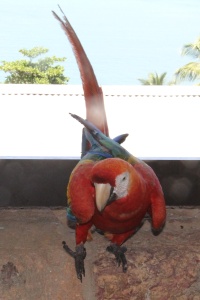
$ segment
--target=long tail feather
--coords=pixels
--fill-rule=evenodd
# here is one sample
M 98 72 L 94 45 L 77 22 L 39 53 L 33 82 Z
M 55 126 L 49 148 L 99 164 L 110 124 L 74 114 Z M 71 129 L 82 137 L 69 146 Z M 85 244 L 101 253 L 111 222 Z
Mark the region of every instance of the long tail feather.
M 55 18 L 60 22 L 61 26 L 68 38 L 72 46 L 73 51 L 78 65 L 82 81 L 86 106 L 86 118 L 102 131 L 105 135 L 109 135 L 107 120 L 106 115 L 102 90 L 99 86 L 91 64 L 81 44 L 79 39 L 71 25 L 66 16 L 60 7 L 59 8 L 63 15 L 63 20 L 53 11 L 52 12 Z

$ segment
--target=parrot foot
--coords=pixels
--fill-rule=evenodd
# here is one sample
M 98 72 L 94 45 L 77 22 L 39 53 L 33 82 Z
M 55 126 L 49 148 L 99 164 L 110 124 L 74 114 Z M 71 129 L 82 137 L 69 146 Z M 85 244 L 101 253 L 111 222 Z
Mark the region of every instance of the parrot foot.
M 112 244 L 107 247 L 107 251 L 114 254 L 118 265 L 119 267 L 122 263 L 122 268 L 123 272 L 126 272 L 127 270 L 127 261 L 125 255 L 126 250 L 127 252 L 127 248 L 124 246 L 119 246 L 115 244 Z
M 75 259 L 75 267 L 77 275 L 77 277 L 82 283 L 82 276 L 86 277 L 85 276 L 84 259 L 85 259 L 86 255 L 86 250 L 83 244 L 76 246 L 76 251 L 71 250 L 68 246 L 67 246 L 65 241 L 62 242 L 63 246 L 63 247 L 67 253 Z

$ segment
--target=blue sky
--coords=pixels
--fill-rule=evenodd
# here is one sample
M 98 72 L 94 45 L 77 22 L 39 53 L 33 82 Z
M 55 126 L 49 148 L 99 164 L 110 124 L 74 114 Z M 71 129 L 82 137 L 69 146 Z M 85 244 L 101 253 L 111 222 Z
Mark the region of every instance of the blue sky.
M 192 59 L 180 56 L 181 49 L 184 44 L 194 41 L 200 34 L 200 24 L 199 20 L 200 10 L 200 4 L 199 0 L 118 0 L 69 0 L 65 1 L 60 0 L 59 3 L 74 28 L 80 39 L 93 66 L 100 85 L 116 85 L 120 84 L 130 85 L 139 84 L 138 78 L 146 78 L 149 72 L 167 73 L 170 80 L 175 70 Z M 68 59 L 65 64 L 66 74 L 70 79 L 70 84 L 81 84 L 79 73 L 69 42 L 51 12 L 53 10 L 60 14 L 56 1 L 52 0 L 19 0 L 15 2 L 11 0 L 4 0 L 1 2 L 0 19 L 1 30 L 0 35 L 1 45 L 0 60 L 15 60 L 23 57 L 17 51 L 22 48 L 29 49 L 36 46 L 48 47 L 50 55 L 64 56 Z M 4 73 L 0 71 L 0 82 L 4 77 Z

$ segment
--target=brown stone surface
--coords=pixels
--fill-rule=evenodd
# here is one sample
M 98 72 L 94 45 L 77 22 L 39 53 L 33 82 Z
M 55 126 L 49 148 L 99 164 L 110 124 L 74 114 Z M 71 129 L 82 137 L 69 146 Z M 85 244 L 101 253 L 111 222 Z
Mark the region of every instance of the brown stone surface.
M 57 210 L 47 209 L 0 209 L 0 300 L 34 300 L 38 299 L 57 300 L 73 299 L 88 300 L 104 300 L 108 299 L 117 300 L 121 299 L 140 300 L 200 300 L 200 208 L 188 209 L 168 208 L 167 223 L 162 233 L 158 236 L 154 236 L 151 232 L 150 224 L 147 220 L 142 228 L 130 239 L 125 243 L 127 249 L 126 255 L 128 262 L 128 268 L 127 273 L 123 273 L 121 267 L 117 267 L 114 256 L 105 250 L 109 243 L 104 237 L 96 233 L 93 236 L 93 241 L 86 244 L 87 254 L 85 263 L 86 275 L 81 284 L 76 277 L 73 259 L 66 254 L 62 248 L 61 243 L 64 239 L 73 250 L 75 248 L 74 231 L 66 226 L 66 214 L 64 209 Z
M 200 300 L 200 209 L 168 209 L 167 223 L 162 233 L 158 236 L 154 236 L 151 232 L 150 224 L 147 220 L 143 227 L 130 239 L 125 244 L 128 248 L 126 256 L 128 261 L 128 269 L 126 275 L 122 272 L 121 267 L 117 267 L 112 255 L 104 251 L 106 245 L 102 243 L 98 243 L 98 258 L 94 264 L 94 271 L 96 275 L 97 289 L 97 296 L 98 300 L 108 299 L 117 300 L 127 299 L 134 300 Z
M 62 240 L 66 239 L 69 245 L 74 249 L 74 231 L 67 228 L 66 223 L 66 215 L 65 210 L 35 209 L 31 209 L 13 210 L 0 210 L 0 300 L 34 300 L 38 299 L 51 300 L 78 299 L 76 300 L 88 299 L 83 285 L 77 279 L 74 270 L 74 264 L 73 259 L 66 254 L 62 248 Z M 93 299 L 92 282 L 89 282 L 91 299 Z

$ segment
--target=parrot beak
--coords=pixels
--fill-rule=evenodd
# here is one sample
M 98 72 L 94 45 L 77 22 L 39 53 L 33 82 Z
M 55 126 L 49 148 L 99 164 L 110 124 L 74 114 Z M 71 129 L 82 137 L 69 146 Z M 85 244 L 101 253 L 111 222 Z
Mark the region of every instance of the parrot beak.
M 115 193 L 112 193 L 113 189 L 110 184 L 106 183 L 108 184 L 99 183 L 95 183 L 96 200 L 97 209 L 101 212 L 102 212 L 106 205 L 110 204 L 110 203 L 115 200 L 110 200 L 113 194 Z

